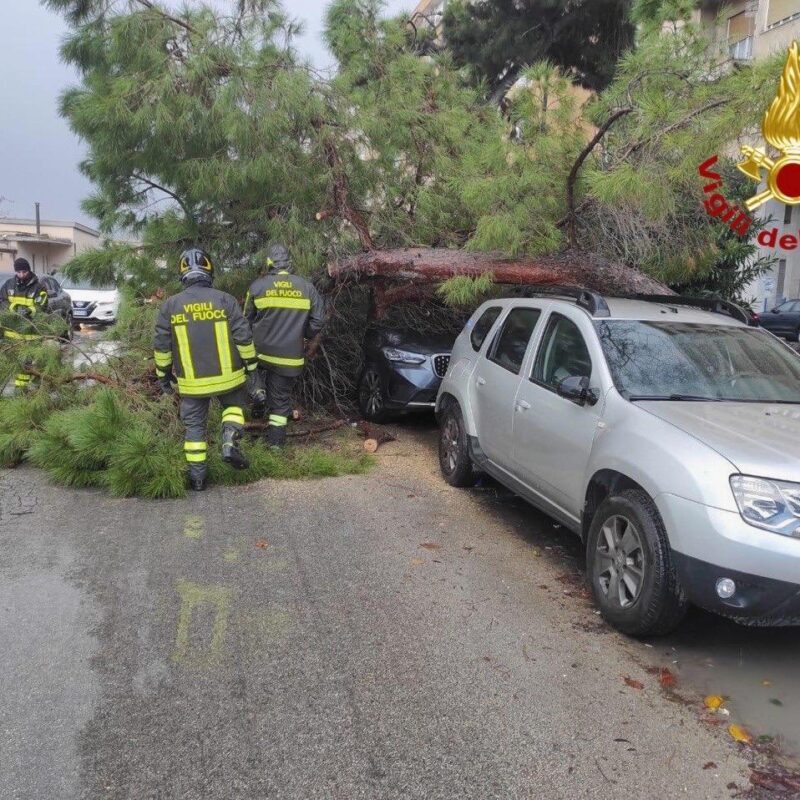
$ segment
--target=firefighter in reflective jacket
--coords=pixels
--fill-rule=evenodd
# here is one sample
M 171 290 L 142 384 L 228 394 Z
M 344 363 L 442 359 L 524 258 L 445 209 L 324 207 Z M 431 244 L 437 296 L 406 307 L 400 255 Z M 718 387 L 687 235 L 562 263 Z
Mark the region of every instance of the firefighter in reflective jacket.
M 207 472 L 206 422 L 211 398 L 217 397 L 223 406 L 222 425 L 222 457 L 236 469 L 245 469 L 249 464 L 237 445 L 244 427 L 243 406 L 246 398 L 243 388 L 246 381 L 246 371 L 254 371 L 257 365 L 250 327 L 241 312 L 235 298 L 212 287 L 213 265 L 208 255 L 200 249 L 189 249 L 181 255 L 179 265 L 181 280 L 186 289 L 162 303 L 156 324 L 154 351 L 157 375 L 165 392 L 172 393 L 173 370 L 180 397 L 180 416 L 185 425 L 185 451 L 190 488 L 199 491 L 204 488 Z
M 37 312 L 47 312 L 48 300 L 47 292 L 31 269 L 28 261 L 24 258 L 17 258 L 14 263 L 15 276 L 7 280 L 0 288 L 0 307 L 18 315 L 3 326 L 3 337 L 9 339 L 36 340 L 39 336 L 32 321 Z M 15 377 L 15 387 L 22 392 L 32 384 L 33 376 L 21 370 Z
M 269 409 L 268 442 L 271 446 L 280 447 L 285 443 L 287 423 L 291 410 L 291 395 L 294 382 L 301 373 L 305 362 L 305 339 L 312 339 L 322 330 L 324 316 L 324 303 L 313 284 L 301 277 L 292 274 L 289 253 L 283 244 L 273 244 L 267 251 L 268 273 L 252 284 L 246 298 L 244 312 L 252 326 L 259 367 L 259 382 L 266 390 L 266 403 Z

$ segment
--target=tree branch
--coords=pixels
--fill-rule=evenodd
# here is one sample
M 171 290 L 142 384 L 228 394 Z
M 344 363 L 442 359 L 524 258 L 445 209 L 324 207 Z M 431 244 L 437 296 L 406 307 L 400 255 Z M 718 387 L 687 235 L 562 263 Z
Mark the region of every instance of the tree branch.
M 694 118 L 700 114 L 725 104 L 729 102 L 729 98 L 724 98 L 718 100 L 712 101 L 699 108 L 695 109 L 681 119 L 668 126 L 663 130 L 651 137 L 639 140 L 630 145 L 620 158 L 619 160 L 623 162 L 629 158 L 634 153 L 650 142 L 658 139 L 686 125 Z
M 149 0 L 134 0 L 139 4 L 149 10 L 154 12 L 163 18 L 179 26 L 188 32 L 192 33 L 196 33 L 196 30 L 186 21 L 171 15 L 159 7 Z
M 366 222 L 361 213 L 350 204 L 349 195 L 349 184 L 346 170 L 337 147 L 329 133 L 322 133 L 322 144 L 325 157 L 333 177 L 332 198 L 333 214 L 350 223 L 356 231 L 362 246 L 363 250 L 373 250 L 375 245 Z M 324 121 L 319 120 L 313 123 L 315 128 L 320 131 L 328 125 Z M 317 219 L 323 219 L 331 214 L 331 209 L 318 212 Z
M 162 191 L 163 192 L 174 199 L 181 207 L 189 218 L 193 220 L 193 215 L 182 199 L 179 196 L 169 189 L 135 172 L 130 173 L 133 178 L 146 184 L 150 188 Z
M 574 163 L 567 178 L 568 237 L 570 247 L 577 248 L 576 215 L 574 191 L 578 173 L 584 161 L 610 128 L 617 120 L 633 111 L 633 107 L 627 107 L 616 111 L 607 119 L 579 154 Z

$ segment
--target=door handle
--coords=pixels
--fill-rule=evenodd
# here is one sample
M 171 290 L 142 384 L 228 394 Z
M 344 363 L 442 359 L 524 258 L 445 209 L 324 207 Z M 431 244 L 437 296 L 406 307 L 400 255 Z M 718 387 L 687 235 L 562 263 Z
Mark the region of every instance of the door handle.
M 476 380 L 476 384 L 479 386 L 482 386 L 486 384 L 486 380 L 482 377 L 478 376 Z
M 522 400 L 518 401 L 517 401 L 516 405 L 519 410 L 527 410 L 531 408 L 531 404 L 526 401 Z

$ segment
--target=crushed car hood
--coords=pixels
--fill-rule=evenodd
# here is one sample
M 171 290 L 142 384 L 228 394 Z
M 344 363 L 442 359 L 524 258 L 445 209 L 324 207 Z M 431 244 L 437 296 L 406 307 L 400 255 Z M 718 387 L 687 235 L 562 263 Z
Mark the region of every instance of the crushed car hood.
M 706 444 L 734 464 L 741 473 L 791 481 L 800 482 L 800 404 L 740 403 L 734 402 L 644 401 L 635 403 L 638 407 L 668 422 Z

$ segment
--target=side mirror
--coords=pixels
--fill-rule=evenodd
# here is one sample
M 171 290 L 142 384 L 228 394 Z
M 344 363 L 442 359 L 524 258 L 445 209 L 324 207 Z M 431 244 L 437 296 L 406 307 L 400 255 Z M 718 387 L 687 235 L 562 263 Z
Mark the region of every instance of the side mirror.
M 598 398 L 595 392 L 589 388 L 589 377 L 585 376 L 571 376 L 562 380 L 557 387 L 557 394 L 562 397 L 582 406 L 585 405 L 594 405 L 598 402 Z
M 779 308 L 777 307 L 771 309 L 771 313 L 781 313 Z

